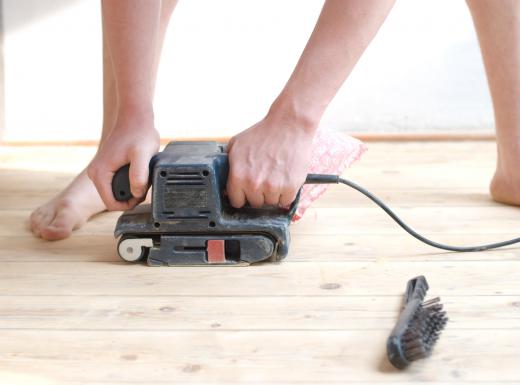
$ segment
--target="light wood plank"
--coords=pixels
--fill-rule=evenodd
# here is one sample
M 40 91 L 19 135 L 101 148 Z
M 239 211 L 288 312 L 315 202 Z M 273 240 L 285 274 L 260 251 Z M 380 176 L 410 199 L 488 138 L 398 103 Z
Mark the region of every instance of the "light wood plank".
M 102 331 L 89 332 L 81 331 L 1 331 L 0 357 L 3 372 L 28 373 L 58 382 L 71 380 L 104 381 L 116 378 L 120 381 L 138 381 L 173 380 L 184 384 L 193 381 L 213 381 L 228 384 L 247 382 L 267 383 L 279 381 L 302 383 L 314 378 L 330 383 L 357 382 L 362 372 L 364 381 L 492 381 L 520 381 L 517 365 L 520 346 L 515 342 L 520 341 L 520 330 L 496 330 L 492 333 L 481 331 L 475 339 L 475 331 L 453 330 L 447 329 L 431 359 L 417 363 L 410 371 L 398 372 L 390 367 L 385 358 L 385 344 L 387 333 L 383 331 L 305 331 L 228 332 Z
M 402 302 L 402 295 L 384 296 L 330 296 L 308 297 L 303 296 L 207 297 L 196 297 L 140 295 L 132 296 L 41 296 L 27 296 L 0 297 L 0 329 L 77 330 L 156 330 L 172 331 L 217 330 L 374 330 L 390 331 L 394 325 Z M 520 296 L 448 296 L 441 299 L 450 319 L 449 330 L 491 330 L 508 329 L 520 330 Z M 433 287 L 432 295 L 436 294 Z M 239 315 L 235 309 L 240 309 Z
M 409 237 L 364 197 L 341 186 L 333 186 L 292 229 L 292 249 L 286 262 L 239 268 L 153 268 L 123 263 L 116 255 L 112 232 L 119 213 L 108 213 L 96 217 L 70 239 L 51 243 L 34 238 L 24 225 L 30 210 L 62 189 L 78 171 L 87 164 L 94 151 L 94 147 L 0 147 L 0 307 L 0 384 L 212 384 L 273 384 L 400 383 L 520 383 L 520 371 L 516 364 L 520 351 L 520 260 L 517 246 L 488 252 L 459 254 L 437 251 Z M 387 201 L 410 225 L 434 240 L 460 245 L 486 243 L 520 235 L 519 209 L 500 205 L 491 200 L 486 189 L 494 167 L 495 146 L 493 142 L 395 143 L 370 143 L 370 150 L 345 175 Z M 440 295 L 451 319 L 433 357 L 397 374 L 384 359 L 384 343 L 398 313 L 406 279 L 424 273 L 430 282 L 430 296 Z
M 378 262 L 358 262 L 338 263 L 334 262 L 262 264 L 246 267 L 193 267 L 151 268 L 145 265 L 116 262 L 99 263 L 91 262 L 9 262 L 3 263 L 0 272 L 0 294 L 7 295 L 121 295 L 210 296 L 277 296 L 281 295 L 304 296 L 375 296 L 400 295 L 407 280 L 418 275 L 426 275 L 432 287 L 432 292 L 442 296 L 520 295 L 520 261 L 494 262 L 467 261 L 439 262 L 395 262 L 385 260 Z

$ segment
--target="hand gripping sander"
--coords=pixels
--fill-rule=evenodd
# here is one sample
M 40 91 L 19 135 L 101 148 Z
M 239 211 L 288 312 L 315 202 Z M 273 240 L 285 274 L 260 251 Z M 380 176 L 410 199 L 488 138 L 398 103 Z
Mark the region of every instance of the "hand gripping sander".
M 262 261 L 279 261 L 287 255 L 290 240 L 289 225 L 297 204 L 297 199 L 288 210 L 276 207 L 266 207 L 258 209 L 247 207 L 236 209 L 230 205 L 224 193 L 228 174 L 228 158 L 225 146 L 214 142 L 171 142 L 150 161 L 150 176 L 152 183 L 152 195 L 151 204 L 142 204 L 123 213 L 118 220 L 114 235 L 120 239 L 116 250 L 122 259 L 133 262 L 146 258 L 148 265 L 232 265 L 249 264 Z M 111 183 L 115 200 L 124 201 L 131 198 L 127 165 L 117 171 Z

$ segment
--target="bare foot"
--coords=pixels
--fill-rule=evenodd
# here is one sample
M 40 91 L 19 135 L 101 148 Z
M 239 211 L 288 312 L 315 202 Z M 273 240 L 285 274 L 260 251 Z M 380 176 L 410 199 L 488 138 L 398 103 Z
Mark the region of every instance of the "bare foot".
M 520 175 L 513 175 L 507 171 L 503 171 L 497 170 L 491 182 L 490 187 L 490 192 L 493 199 L 498 202 L 510 205 L 520 206 Z M 519 174 L 516 171 L 515 174 Z
M 31 230 L 35 235 L 47 240 L 57 240 L 66 238 L 70 236 L 73 230 L 77 229 L 83 225 L 91 216 L 106 209 L 95 187 L 84 170 L 61 192 L 56 196 L 32 212 L 29 220 Z

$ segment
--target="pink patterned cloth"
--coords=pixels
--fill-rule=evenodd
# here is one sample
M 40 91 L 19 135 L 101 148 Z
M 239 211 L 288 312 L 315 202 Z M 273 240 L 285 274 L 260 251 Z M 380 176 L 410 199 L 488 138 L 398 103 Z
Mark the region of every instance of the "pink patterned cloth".
M 316 134 L 313 143 L 312 155 L 311 162 L 308 173 L 341 175 L 344 170 L 360 158 L 367 148 L 362 142 L 354 138 L 329 129 L 320 129 Z M 293 222 L 301 219 L 307 208 L 326 191 L 328 185 L 324 184 L 318 184 L 314 185 L 304 185 L 300 196 L 300 200 L 296 211 L 293 217 Z

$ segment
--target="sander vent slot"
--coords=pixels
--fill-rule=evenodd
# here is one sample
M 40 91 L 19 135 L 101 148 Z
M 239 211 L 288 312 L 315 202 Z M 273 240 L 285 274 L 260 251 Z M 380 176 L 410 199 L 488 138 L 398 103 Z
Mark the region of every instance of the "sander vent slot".
M 201 172 L 169 172 L 168 175 L 168 179 L 203 179 L 200 173 Z
M 168 185 L 190 185 L 188 186 L 198 185 L 203 186 L 204 184 L 205 183 L 201 180 L 174 180 L 168 179 L 166 183 Z
M 169 215 L 165 216 L 168 218 L 166 219 L 172 219 L 174 220 L 179 219 L 198 220 L 205 219 L 209 219 L 211 216 L 211 211 L 205 210 L 200 210 L 197 215 L 180 215 L 174 212 L 166 212 L 164 213 Z
M 204 179 L 199 172 L 169 172 L 166 182 L 167 185 L 185 185 L 189 186 L 198 185 L 204 185 Z
M 176 220 L 183 220 L 198 221 L 202 219 L 207 219 L 210 217 L 206 215 L 192 216 L 172 215 L 167 215 L 167 219 Z

